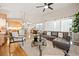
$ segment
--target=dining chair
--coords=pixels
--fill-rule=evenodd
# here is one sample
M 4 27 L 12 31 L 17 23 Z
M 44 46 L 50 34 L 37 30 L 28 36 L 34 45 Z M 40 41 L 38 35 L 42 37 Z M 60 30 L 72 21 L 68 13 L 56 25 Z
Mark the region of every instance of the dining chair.
M 25 36 L 20 34 L 16 31 L 17 32 L 12 32 L 11 35 L 11 43 L 20 42 L 22 42 L 22 46 L 23 44 L 24 46 Z

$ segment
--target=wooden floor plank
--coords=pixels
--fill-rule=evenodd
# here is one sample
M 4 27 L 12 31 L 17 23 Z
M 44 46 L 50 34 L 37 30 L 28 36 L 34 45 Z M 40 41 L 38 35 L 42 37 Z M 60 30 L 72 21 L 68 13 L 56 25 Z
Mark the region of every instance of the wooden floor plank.
M 9 52 L 9 46 L 7 46 L 7 42 L 1 47 L 0 48 L 0 56 L 7 56 L 11 55 L 16 56 L 27 56 L 26 52 L 25 52 L 21 46 L 17 43 L 12 43 L 10 46 L 10 55 Z
M 27 56 L 27 55 L 21 46 L 18 44 L 18 45 L 15 49 L 13 53 L 13 56 Z

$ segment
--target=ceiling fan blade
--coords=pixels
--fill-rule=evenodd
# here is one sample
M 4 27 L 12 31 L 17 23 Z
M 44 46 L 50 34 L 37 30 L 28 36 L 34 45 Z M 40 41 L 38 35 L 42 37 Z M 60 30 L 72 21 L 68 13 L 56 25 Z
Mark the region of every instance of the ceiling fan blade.
M 43 6 L 36 6 L 36 8 L 45 7 Z
M 45 7 L 43 10 L 44 13 L 45 9 Z
M 47 5 L 47 3 L 44 3 L 44 5 Z
M 54 9 L 50 7 L 49 7 L 48 8 L 52 10 Z
M 48 3 L 48 5 L 52 5 L 54 3 Z

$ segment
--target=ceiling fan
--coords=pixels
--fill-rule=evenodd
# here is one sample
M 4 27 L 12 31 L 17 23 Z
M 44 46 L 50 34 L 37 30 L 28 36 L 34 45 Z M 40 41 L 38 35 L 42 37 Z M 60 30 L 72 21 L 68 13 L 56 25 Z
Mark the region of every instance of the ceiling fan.
M 44 5 L 42 6 L 36 6 L 36 8 L 44 7 L 43 11 L 44 13 L 45 9 L 49 9 L 52 10 L 54 9 L 50 6 L 54 3 L 44 3 Z

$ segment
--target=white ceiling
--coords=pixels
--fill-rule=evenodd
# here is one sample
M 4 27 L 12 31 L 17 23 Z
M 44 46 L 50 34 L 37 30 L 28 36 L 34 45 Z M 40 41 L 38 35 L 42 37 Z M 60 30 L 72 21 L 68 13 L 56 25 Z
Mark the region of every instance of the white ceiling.
M 36 8 L 36 6 L 40 6 L 44 4 L 42 3 L 5 3 L 1 4 L 0 2 L 1 7 L 0 8 L 1 13 L 3 10 L 3 12 L 7 12 L 8 14 L 8 18 L 20 18 L 25 21 L 28 21 L 32 23 L 36 23 L 45 21 L 57 19 L 61 17 L 65 17 L 70 16 L 79 11 L 79 4 L 77 3 L 55 3 L 52 5 L 50 6 L 55 9 L 53 10 L 46 9 L 45 13 L 44 11 L 43 13 L 43 8 Z

